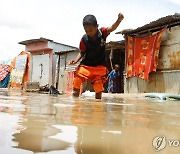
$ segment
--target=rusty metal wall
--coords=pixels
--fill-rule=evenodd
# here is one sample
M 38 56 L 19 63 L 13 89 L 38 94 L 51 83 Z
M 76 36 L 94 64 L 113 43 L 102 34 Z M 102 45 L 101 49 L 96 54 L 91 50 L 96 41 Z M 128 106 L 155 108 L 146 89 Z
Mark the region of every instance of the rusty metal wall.
M 158 70 L 169 70 L 180 69 L 180 26 L 174 26 L 176 27 L 172 27 L 169 31 L 169 28 L 164 34 L 162 40 L 160 51 L 158 65 Z
M 137 77 L 134 77 L 126 79 L 125 86 L 125 93 L 149 93 L 153 92 L 166 93 L 173 93 L 180 94 L 180 71 L 176 70 L 178 71 L 173 71 L 155 72 L 150 74 L 149 79 L 148 81 L 142 79 Z
M 149 80 L 147 81 L 140 78 L 134 77 L 126 79 L 125 76 L 125 83 L 124 87 L 125 93 L 145 93 L 154 92 L 169 93 L 173 93 L 180 94 L 180 26 L 175 26 L 177 27 L 172 27 L 171 30 L 167 30 L 164 34 L 163 36 L 161 45 L 159 58 L 157 72 L 150 73 Z

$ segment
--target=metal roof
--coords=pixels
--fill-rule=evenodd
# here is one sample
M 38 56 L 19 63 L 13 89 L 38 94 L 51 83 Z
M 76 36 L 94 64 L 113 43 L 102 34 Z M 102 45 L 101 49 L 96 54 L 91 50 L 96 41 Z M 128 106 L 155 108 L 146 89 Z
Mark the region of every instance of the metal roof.
M 39 42 L 48 42 L 48 41 L 61 45 L 65 47 L 67 47 L 69 48 L 64 51 L 68 50 L 72 51 L 70 50 L 77 50 L 78 48 L 68 45 L 56 42 L 55 42 L 52 40 L 41 37 L 38 39 L 32 39 L 19 42 L 19 44 L 25 45 L 34 43 Z M 61 51 L 62 53 L 62 50 Z
M 59 55 L 71 52 L 78 51 L 80 50 L 77 48 L 73 50 L 67 50 L 61 51 L 63 50 L 59 51 L 55 51 L 55 54 L 58 55 Z
M 118 34 L 133 35 L 143 34 L 145 33 L 158 31 L 163 28 L 163 27 L 167 25 L 169 27 L 167 28 L 173 27 L 179 25 L 180 25 L 180 13 L 175 13 L 174 15 L 170 15 L 165 17 L 163 17 L 155 21 L 151 22 L 150 23 L 138 28 L 133 30 L 132 29 L 128 29 L 115 33 Z
M 115 49 L 124 49 L 125 47 L 125 40 L 120 40 L 122 41 L 111 41 L 107 43 L 106 44 L 106 50 Z
M 53 40 L 48 39 L 41 37 L 38 39 L 32 39 L 19 42 L 19 44 L 25 45 L 37 42 L 46 42 L 50 41 L 53 42 Z

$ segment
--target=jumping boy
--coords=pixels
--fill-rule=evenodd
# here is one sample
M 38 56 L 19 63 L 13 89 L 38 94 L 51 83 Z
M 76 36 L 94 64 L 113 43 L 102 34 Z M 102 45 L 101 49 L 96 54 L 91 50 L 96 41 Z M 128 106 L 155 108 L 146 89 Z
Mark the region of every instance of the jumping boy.
M 118 18 L 114 24 L 110 27 L 106 28 L 102 28 L 98 29 L 98 26 L 96 18 L 94 15 L 86 15 L 83 19 L 83 23 L 84 29 L 86 33 L 82 38 L 80 42 L 80 52 L 77 57 L 73 60 L 68 63 L 72 65 L 75 64 L 82 58 L 82 60 L 75 73 L 75 76 L 73 84 L 73 96 L 77 97 L 79 96 L 81 84 L 91 78 L 96 95 L 95 96 L 96 99 L 101 99 L 104 88 L 103 86 L 106 81 L 106 77 L 107 71 L 105 64 L 105 45 L 107 36 L 119 26 L 124 17 L 123 14 L 119 13 Z

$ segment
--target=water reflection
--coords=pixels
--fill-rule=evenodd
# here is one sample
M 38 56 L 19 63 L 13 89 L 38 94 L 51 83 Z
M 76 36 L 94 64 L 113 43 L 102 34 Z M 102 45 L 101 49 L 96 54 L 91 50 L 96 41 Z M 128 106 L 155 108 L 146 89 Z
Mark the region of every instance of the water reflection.
M 69 147 L 70 145 L 69 143 L 61 140 L 58 140 L 50 138 L 48 137 L 55 135 L 60 132 L 59 130 L 53 127 L 46 124 L 46 119 L 41 118 L 37 117 L 29 117 L 27 120 L 27 122 L 23 122 L 22 125 L 26 126 L 28 128 L 20 132 L 22 133 L 16 134 L 14 135 L 15 139 L 13 140 L 16 142 L 18 142 L 18 148 L 23 149 L 29 150 L 35 152 L 45 152 L 53 150 L 63 150 Z
M 156 136 L 162 134 L 171 139 L 175 139 L 180 138 L 180 118 L 179 101 L 167 103 L 150 101 L 143 98 L 139 99 L 135 98 L 105 98 L 100 102 L 90 98 L 86 99 L 86 98 L 75 99 L 71 97 L 61 96 L 55 97 L 42 94 L 31 94 L 9 93 L 4 96 L 4 93 L 0 93 L 0 145 L 0 154 L 23 153 L 46 153 L 55 154 L 64 153 L 71 154 L 75 153 L 80 154 L 125 154 L 154 153 L 154 150 L 152 146 L 152 139 Z M 168 147 L 162 152 L 169 153 L 177 153 L 177 148 L 172 148 Z

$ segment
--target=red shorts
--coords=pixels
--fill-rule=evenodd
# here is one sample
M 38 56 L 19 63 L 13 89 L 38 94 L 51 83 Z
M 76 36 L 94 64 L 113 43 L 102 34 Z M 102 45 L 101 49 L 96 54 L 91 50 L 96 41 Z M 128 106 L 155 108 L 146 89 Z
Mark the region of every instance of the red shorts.
M 102 92 L 104 91 L 104 87 L 103 86 L 106 81 L 106 78 L 107 70 L 105 66 L 96 66 L 94 67 L 90 66 L 80 65 L 77 69 L 75 73 L 75 76 L 73 84 L 73 88 L 80 89 L 82 83 L 88 80 L 88 79 L 92 80 L 93 86 L 96 93 Z

